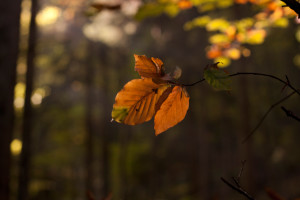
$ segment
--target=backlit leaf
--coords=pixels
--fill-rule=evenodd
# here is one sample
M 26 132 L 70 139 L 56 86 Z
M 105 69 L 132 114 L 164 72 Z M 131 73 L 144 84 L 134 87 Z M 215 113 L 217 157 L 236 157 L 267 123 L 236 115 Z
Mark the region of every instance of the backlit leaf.
M 189 106 L 189 97 L 185 89 L 174 82 L 174 79 L 179 78 L 181 74 L 181 69 L 177 67 L 172 76 L 169 74 L 164 74 L 163 63 L 159 58 L 148 58 L 144 55 L 140 56 L 138 55 L 134 55 L 135 59 L 135 69 L 143 79 L 135 79 L 128 82 L 116 96 L 112 112 L 112 120 L 129 125 L 136 125 L 150 120 L 155 114 L 155 133 L 157 135 L 175 125 L 184 119 Z
M 157 135 L 161 133 L 174 126 L 183 120 L 189 107 L 189 96 L 187 92 L 183 87 L 179 86 L 175 86 L 170 94 L 168 95 L 166 99 L 161 105 L 159 109 L 155 115 L 154 122 L 155 126 L 154 124 L 155 134 Z
M 162 77 L 164 74 L 163 66 L 163 62 L 160 59 L 151 57 L 151 59 L 147 57 L 144 55 L 134 55 L 135 59 L 135 71 L 137 71 L 141 77 L 154 78 Z
M 214 88 L 217 90 L 231 90 L 231 80 L 229 76 L 225 72 L 221 70 L 216 67 L 217 64 L 215 64 L 208 67 L 204 71 L 204 77 L 207 82 Z
M 130 125 L 134 125 L 142 123 L 150 120 L 155 112 L 155 106 L 159 98 L 162 94 L 169 86 L 168 84 L 157 84 L 153 82 L 149 77 L 144 79 L 135 79 L 127 83 L 121 91 L 117 95 L 115 99 L 115 103 L 113 106 L 112 117 L 115 121 L 126 124 Z

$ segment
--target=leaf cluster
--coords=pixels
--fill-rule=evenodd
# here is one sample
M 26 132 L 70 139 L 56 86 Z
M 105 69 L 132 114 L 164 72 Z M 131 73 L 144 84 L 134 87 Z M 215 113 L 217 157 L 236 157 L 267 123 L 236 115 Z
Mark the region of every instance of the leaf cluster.
M 141 77 L 140 79 L 135 79 L 128 82 L 116 96 L 112 112 L 112 119 L 120 123 L 123 123 L 129 125 L 134 125 L 143 123 L 150 120 L 151 120 L 154 115 L 154 124 L 155 134 L 157 135 L 172 127 L 183 120 L 189 107 L 189 96 L 186 90 L 183 86 L 175 84 L 172 80 L 175 79 L 169 74 L 165 74 L 165 71 L 163 67 L 163 62 L 157 58 L 148 58 L 144 55 L 134 55 L 135 59 L 135 71 L 137 71 Z

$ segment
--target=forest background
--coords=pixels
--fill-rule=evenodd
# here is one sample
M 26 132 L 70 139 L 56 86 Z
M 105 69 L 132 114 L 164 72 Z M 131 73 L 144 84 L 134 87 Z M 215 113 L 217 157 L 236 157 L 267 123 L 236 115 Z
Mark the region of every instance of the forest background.
M 158 136 L 154 135 L 153 122 L 132 126 L 111 122 L 111 112 L 115 96 L 127 82 L 139 76 L 134 70 L 134 54 L 145 55 L 162 59 L 168 72 L 172 72 L 178 65 L 182 70 L 181 83 L 191 83 L 202 79 L 204 67 L 217 61 L 230 74 L 238 72 L 256 72 L 274 75 L 288 81 L 298 88 L 300 84 L 300 28 L 295 13 L 281 1 L 227 0 L 219 1 L 189 0 L 169 0 L 149 1 L 133 0 L 96 2 L 79 0 L 44 0 L 36 1 L 25 0 L 1 2 L 0 37 L 1 56 L 0 81 L 1 85 L 0 118 L 0 199 L 153 199 L 242 199 L 240 195 L 221 181 L 220 176 L 230 180 L 232 176 L 237 177 L 241 169 L 240 183 L 247 192 L 259 199 L 270 199 L 266 191 L 274 191 L 287 199 L 300 198 L 299 122 L 287 116 L 280 106 L 275 106 L 254 134 L 245 143 L 241 142 L 257 125 L 270 106 L 290 93 L 289 89 L 279 82 L 265 77 L 243 76 L 232 77 L 232 88 L 231 92 L 217 91 L 204 82 L 187 89 L 190 95 L 190 106 L 186 117 L 181 123 Z M 299 96 L 295 94 L 281 104 L 294 113 L 300 115 Z

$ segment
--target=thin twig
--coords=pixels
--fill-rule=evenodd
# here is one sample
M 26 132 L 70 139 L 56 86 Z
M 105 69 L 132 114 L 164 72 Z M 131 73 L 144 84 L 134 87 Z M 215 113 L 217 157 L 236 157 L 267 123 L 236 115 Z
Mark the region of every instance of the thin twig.
M 287 116 L 292 118 L 300 122 L 300 117 L 296 116 L 292 111 L 288 110 L 284 107 L 282 105 L 281 109 L 285 112 Z
M 286 80 L 288 81 L 285 81 L 273 75 L 261 73 L 245 72 L 240 72 L 233 74 L 232 74 L 228 76 L 232 77 L 240 75 L 250 75 L 259 76 L 268 77 L 276 80 L 286 85 L 291 89 L 297 93 L 299 95 L 300 95 L 300 91 L 293 87 L 290 83 L 288 79 Z
M 182 85 L 186 87 L 193 86 L 206 80 L 204 79 L 206 78 L 202 78 L 202 79 L 191 84 L 184 84 Z
M 250 200 L 255 200 L 252 196 L 247 193 L 244 189 L 239 186 L 237 186 L 237 187 L 233 185 L 225 179 L 222 177 L 221 176 L 221 180 L 232 189 L 236 191 L 242 195 Z
M 239 173 L 237 179 L 239 183 L 240 181 L 240 179 L 242 175 L 246 161 L 247 160 L 242 160 L 244 161 L 241 161 L 242 166 Z
M 255 128 L 251 131 L 249 135 L 247 135 L 245 139 L 243 139 L 242 143 L 246 142 L 253 134 L 261 125 L 265 119 L 272 110 L 274 108 L 289 98 L 296 93 L 294 90 L 293 92 L 276 102 L 269 107 L 269 108 L 258 123 Z
M 289 98 L 291 96 L 296 93 L 300 96 L 300 91 L 292 86 L 287 76 L 284 77 L 286 77 L 286 81 L 273 75 L 261 73 L 251 72 L 239 72 L 232 74 L 228 75 L 229 77 L 233 77 L 241 75 L 250 75 L 257 76 L 268 77 L 278 81 L 284 84 L 285 88 L 287 85 L 291 90 L 292 88 L 293 92 L 278 101 L 272 105 L 270 107 L 261 119 L 256 126 L 250 133 L 242 142 L 242 143 L 246 142 L 261 125 L 272 109 Z M 188 86 L 193 86 L 206 80 L 203 78 L 191 84 L 180 84 L 183 86 L 190 87 Z
M 299 95 L 300 95 L 300 91 L 295 88 L 291 85 L 289 81 L 284 81 L 284 80 L 277 77 L 273 75 L 261 73 L 251 72 L 239 72 L 232 74 L 231 74 L 227 76 L 232 77 L 242 75 L 250 75 L 259 76 L 268 77 L 276 80 L 282 83 L 287 86 L 294 91 Z M 206 80 L 204 79 L 206 78 L 203 78 L 191 84 L 182 84 L 182 86 L 187 86 L 185 87 L 193 86 Z

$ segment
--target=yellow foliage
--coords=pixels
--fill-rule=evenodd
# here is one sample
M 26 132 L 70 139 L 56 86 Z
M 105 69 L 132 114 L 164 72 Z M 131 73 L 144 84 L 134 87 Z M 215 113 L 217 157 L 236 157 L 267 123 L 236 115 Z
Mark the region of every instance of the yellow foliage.
M 244 31 L 246 29 L 251 28 L 249 27 L 253 26 L 254 22 L 254 19 L 250 18 L 246 18 L 241 20 L 240 20 L 235 23 L 238 30 L 240 31 Z
M 166 6 L 165 9 L 165 13 L 172 17 L 176 16 L 180 10 L 178 6 L 175 4 L 170 4 Z
M 246 41 L 247 43 L 255 45 L 260 44 L 264 42 L 264 39 L 266 35 L 266 31 L 262 29 L 257 29 L 259 30 L 252 30 L 248 32 L 247 33 L 247 41 Z
M 219 62 L 218 67 L 221 68 L 227 67 L 227 66 L 231 64 L 231 60 L 229 58 L 225 57 L 219 57 L 215 59 L 214 60 L 215 63 Z
M 217 1 L 217 6 L 220 8 L 226 8 L 232 5 L 234 2 L 233 0 L 220 0 L 222 1 Z
M 236 60 L 240 58 L 241 54 L 240 50 L 236 48 L 231 48 L 227 50 L 225 54 L 225 55 L 234 60 Z
M 214 35 L 209 38 L 209 42 L 213 44 L 227 43 L 231 42 L 230 41 L 227 35 L 223 34 L 216 34 Z
M 198 17 L 194 19 L 193 20 L 186 23 L 185 22 L 184 28 L 185 30 L 189 30 L 195 27 L 203 27 L 207 25 L 207 22 L 208 24 L 210 20 L 211 20 L 209 16 L 205 15 L 205 16 Z
M 289 22 L 287 18 L 281 18 L 277 20 L 276 20 L 273 25 L 273 26 L 277 27 L 281 27 L 284 28 L 288 26 Z
M 206 3 L 208 4 L 203 4 L 198 7 L 199 12 L 205 12 L 210 11 L 215 9 L 215 5 L 211 3 Z
M 222 31 L 226 31 L 226 30 L 230 25 L 230 23 L 226 20 L 222 18 L 217 18 L 219 19 L 215 19 L 211 21 L 206 25 L 206 29 L 209 31 L 218 31 L 216 30 Z

